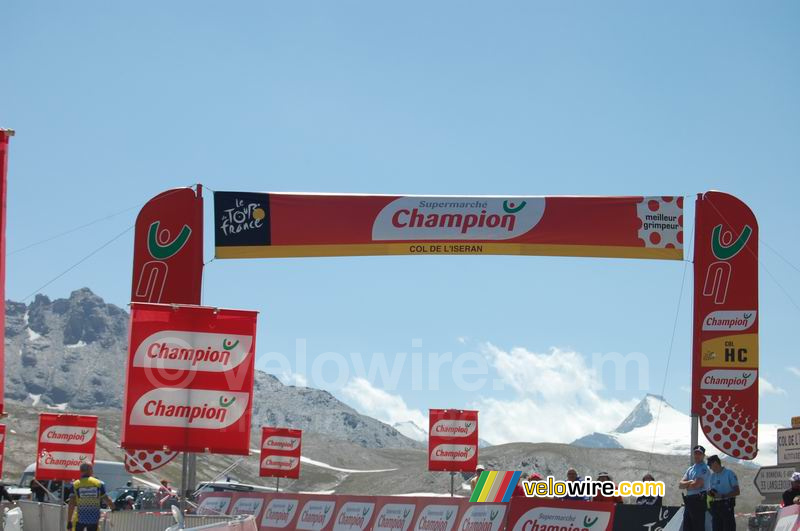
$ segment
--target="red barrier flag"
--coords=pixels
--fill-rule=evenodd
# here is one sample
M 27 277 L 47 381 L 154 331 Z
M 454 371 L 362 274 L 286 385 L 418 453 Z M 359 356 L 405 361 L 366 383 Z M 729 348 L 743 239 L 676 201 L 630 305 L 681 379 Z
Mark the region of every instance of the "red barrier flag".
M 98 418 L 96 416 L 48 413 L 41 413 L 39 424 L 36 469 L 34 477 L 38 480 L 74 480 L 80 477 L 79 467 L 83 463 L 94 464 Z
M 738 199 L 722 192 L 708 192 L 699 196 L 696 203 L 696 224 L 694 273 L 695 279 L 693 330 L 692 412 L 697 415 L 706 438 L 719 450 L 732 457 L 750 460 L 755 458 L 758 452 L 758 371 L 759 367 L 758 316 L 758 225 L 752 211 Z
M 302 438 L 302 430 L 284 428 L 262 427 L 262 434 L 260 464 L 260 477 L 278 477 L 298 479 L 300 475 L 300 470 Z
M 6 221 L 7 199 L 7 184 L 8 150 L 9 139 L 14 133 L 12 130 L 0 129 L 0 323 L 5 323 L 5 289 L 6 267 Z M 4 363 L 5 327 L 0 325 L 0 415 L 4 415 Z
M 448 410 L 433 409 L 429 410 L 429 420 L 428 471 L 437 471 L 470 472 L 475 471 L 478 462 L 478 412 L 452 409 Z
M 122 444 L 124 448 L 143 450 L 163 450 L 248 455 L 252 402 L 256 324 L 257 312 L 193 306 L 133 303 L 126 379 Z
M 2 477 L 3 469 L 4 457 L 6 442 L 6 425 L 0 425 L 0 477 Z

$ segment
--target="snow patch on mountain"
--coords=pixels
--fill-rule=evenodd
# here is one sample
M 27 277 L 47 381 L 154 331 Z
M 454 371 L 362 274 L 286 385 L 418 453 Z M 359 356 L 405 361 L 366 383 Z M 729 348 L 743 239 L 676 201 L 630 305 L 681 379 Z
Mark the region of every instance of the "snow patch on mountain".
M 615 430 L 607 433 L 593 433 L 577 439 L 570 444 L 577 446 L 595 448 L 620 448 L 671 455 L 688 455 L 690 450 L 691 417 L 675 409 L 660 396 L 647 394 Z M 777 430 L 780 426 L 772 424 L 759 424 L 759 454 L 753 463 L 762 466 L 776 464 L 776 452 Z M 701 432 L 698 443 L 705 447 L 709 455 L 719 453 Z
M 427 442 L 428 437 L 427 432 L 412 421 L 397 422 L 392 426 L 403 435 L 413 440 L 420 442 Z

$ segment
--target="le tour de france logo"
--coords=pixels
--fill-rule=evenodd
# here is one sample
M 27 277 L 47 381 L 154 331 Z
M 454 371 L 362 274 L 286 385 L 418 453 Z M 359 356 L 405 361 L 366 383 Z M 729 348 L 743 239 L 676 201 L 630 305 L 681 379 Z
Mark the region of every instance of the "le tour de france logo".
M 392 201 L 381 210 L 373 224 L 372 239 L 376 241 L 475 240 L 508 240 L 524 234 L 534 228 L 542 218 L 545 208 L 545 197 L 509 198 L 477 197 L 402 197 Z

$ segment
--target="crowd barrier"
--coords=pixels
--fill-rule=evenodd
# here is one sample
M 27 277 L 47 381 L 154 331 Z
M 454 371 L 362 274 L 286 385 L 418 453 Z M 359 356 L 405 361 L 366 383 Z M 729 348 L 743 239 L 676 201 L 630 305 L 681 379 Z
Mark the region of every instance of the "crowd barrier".
M 218 493 L 205 493 L 200 497 L 197 513 L 204 515 L 253 515 L 259 531 L 273 531 L 296 529 L 311 531 L 391 531 L 422 530 L 449 531 L 578 531 L 649 531 L 667 527 L 668 523 L 680 517 L 679 508 L 627 505 L 618 505 L 610 503 L 576 502 L 551 499 L 516 497 L 509 503 L 470 503 L 466 498 L 430 497 L 321 495 L 282 493 Z
M 115 511 L 107 513 L 99 528 L 99 531 L 163 531 L 176 523 L 171 512 Z M 226 527 L 213 527 L 214 526 L 223 526 L 229 523 L 237 523 L 241 521 L 232 521 L 232 517 L 227 515 L 186 515 L 185 520 L 185 528 L 220 529 L 240 530 L 248 528 Z
M 213 524 L 197 527 L 185 528 L 185 531 L 257 531 L 258 529 L 254 516 L 250 516 L 245 519 L 221 524 Z
M 800 530 L 800 506 L 796 505 L 781 508 L 777 514 L 775 521 L 774 531 L 796 531 Z
M 19 500 L 18 505 L 22 513 L 22 527 L 23 531 L 36 531 L 61 529 L 65 525 L 67 511 L 65 506 L 61 504 L 56 504 Z M 60 514 L 63 512 L 63 520 Z

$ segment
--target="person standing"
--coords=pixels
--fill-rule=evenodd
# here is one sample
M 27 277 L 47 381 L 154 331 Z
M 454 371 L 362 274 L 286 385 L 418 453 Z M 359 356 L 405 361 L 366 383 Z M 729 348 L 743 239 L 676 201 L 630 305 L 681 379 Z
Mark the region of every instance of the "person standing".
M 708 494 L 711 499 L 711 511 L 713 531 L 735 531 L 736 527 L 734 510 L 735 506 L 735 499 L 740 493 L 738 479 L 733 471 L 722 466 L 720 458 L 716 455 L 709 457 L 707 462 L 712 472 L 710 486 Z
M 636 500 L 636 505 L 649 505 L 654 506 L 661 507 L 662 503 L 662 496 L 649 496 L 641 495 Z M 651 474 L 648 473 L 643 476 L 642 482 L 655 482 L 654 478 Z
M 683 496 L 684 502 L 683 531 L 705 531 L 706 501 L 706 494 L 710 484 L 711 471 L 705 462 L 705 447 L 698 445 L 693 448 L 693 464 L 687 470 L 679 484 L 679 488 L 688 491 Z
M 794 499 L 800 496 L 800 472 L 794 472 L 791 477 L 791 484 L 790 488 L 783 492 L 782 496 L 783 506 L 785 507 L 793 505 L 795 503 Z
M 597 502 L 616 503 L 620 504 L 625 503 L 621 496 L 606 496 L 601 493 L 597 493 L 599 494 L 591 500 Z M 597 477 L 596 481 L 608 482 L 613 483 L 613 481 L 608 472 L 600 472 Z
M 471 478 L 470 483 L 471 491 L 474 492 L 476 486 L 481 474 L 485 471 L 485 467 L 483 465 L 479 464 L 478 464 L 475 471 L 475 475 Z
M 92 465 L 88 463 L 81 463 L 80 468 L 81 478 L 73 482 L 72 494 L 69 499 L 68 507 L 67 530 L 73 529 L 73 515 L 77 507 L 77 520 L 73 531 L 97 531 L 101 513 L 101 502 L 105 502 L 109 508 L 114 507 L 113 502 L 106 493 L 104 482 L 92 476 Z
M 578 476 L 577 471 L 573 468 L 567 469 L 567 482 L 580 482 L 583 480 Z M 588 497 L 577 495 L 570 495 L 568 494 L 562 498 L 563 500 L 576 501 L 589 501 Z

